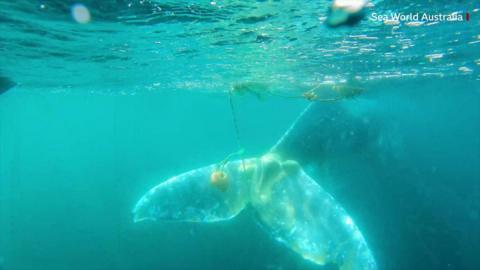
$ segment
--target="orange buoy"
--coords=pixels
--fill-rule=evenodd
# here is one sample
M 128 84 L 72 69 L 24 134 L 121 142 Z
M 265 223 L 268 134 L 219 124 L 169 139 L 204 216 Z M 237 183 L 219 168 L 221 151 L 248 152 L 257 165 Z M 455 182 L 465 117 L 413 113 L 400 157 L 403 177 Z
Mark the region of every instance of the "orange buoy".
M 227 174 L 224 171 L 220 170 L 214 170 L 211 175 L 210 178 L 210 184 L 217 188 L 218 189 L 222 192 L 224 192 L 228 189 L 229 185 L 229 178 Z

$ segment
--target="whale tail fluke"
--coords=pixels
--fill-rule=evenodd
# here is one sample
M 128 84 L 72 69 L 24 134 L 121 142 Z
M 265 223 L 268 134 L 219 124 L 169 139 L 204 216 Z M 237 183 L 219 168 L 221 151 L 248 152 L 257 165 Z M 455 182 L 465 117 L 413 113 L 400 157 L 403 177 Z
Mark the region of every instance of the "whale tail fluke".
M 141 198 L 134 210 L 134 221 L 153 220 L 171 220 L 193 222 L 213 222 L 231 219 L 243 210 L 246 205 L 250 205 L 256 210 L 260 223 L 273 238 L 291 249 L 305 259 L 320 265 L 332 263 L 338 265 L 340 270 L 376 270 L 375 262 L 363 236 L 351 218 L 336 200 L 311 178 L 295 161 L 289 160 L 283 161 L 278 155 L 268 154 L 261 158 L 232 161 L 221 168 L 221 176 L 228 180 L 226 186 L 218 187 L 213 180 L 218 174 L 218 166 L 211 165 L 176 176 L 156 186 Z

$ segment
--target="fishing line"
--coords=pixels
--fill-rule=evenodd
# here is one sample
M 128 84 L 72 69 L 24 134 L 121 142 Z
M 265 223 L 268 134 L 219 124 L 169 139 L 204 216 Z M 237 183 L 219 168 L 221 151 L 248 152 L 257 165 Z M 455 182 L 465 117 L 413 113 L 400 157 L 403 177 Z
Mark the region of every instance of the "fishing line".
M 271 149 L 270 152 L 274 152 L 279 145 L 280 145 L 296 126 L 299 121 L 307 111 L 309 111 L 311 107 L 312 107 L 314 103 L 310 103 L 300 114 L 297 118 L 282 136 L 277 142 Z
M 241 157 L 242 165 L 245 172 L 245 164 L 243 154 L 243 149 L 240 137 L 240 133 L 238 123 L 236 110 L 233 99 L 232 90 L 229 90 L 228 93 L 229 103 L 233 121 L 236 139 L 238 148 L 239 148 L 241 153 Z

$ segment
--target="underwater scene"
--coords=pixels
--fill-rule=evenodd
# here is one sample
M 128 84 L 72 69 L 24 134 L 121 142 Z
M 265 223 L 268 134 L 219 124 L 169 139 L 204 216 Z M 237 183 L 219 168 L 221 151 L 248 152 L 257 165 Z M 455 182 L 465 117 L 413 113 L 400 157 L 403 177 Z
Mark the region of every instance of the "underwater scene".
M 285 270 L 480 270 L 480 4 L 479 0 L 437 1 L 359 0 L 207 0 L 75 0 L 0 0 L 0 270 L 218 270 L 222 269 Z

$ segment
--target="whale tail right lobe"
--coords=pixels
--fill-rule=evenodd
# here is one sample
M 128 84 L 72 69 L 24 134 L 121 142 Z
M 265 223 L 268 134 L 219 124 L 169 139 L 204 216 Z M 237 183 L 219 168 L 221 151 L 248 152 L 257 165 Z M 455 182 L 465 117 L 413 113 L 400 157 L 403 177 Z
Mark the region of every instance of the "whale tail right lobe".
M 280 173 L 265 184 L 266 179 L 260 182 L 251 203 L 258 213 L 258 218 L 265 229 L 274 239 L 283 244 L 304 258 L 319 265 L 332 264 L 337 265 L 339 270 L 373 270 L 377 269 L 375 260 L 362 234 L 350 216 L 339 203 L 300 167 L 295 161 L 289 160 L 282 162 Z

